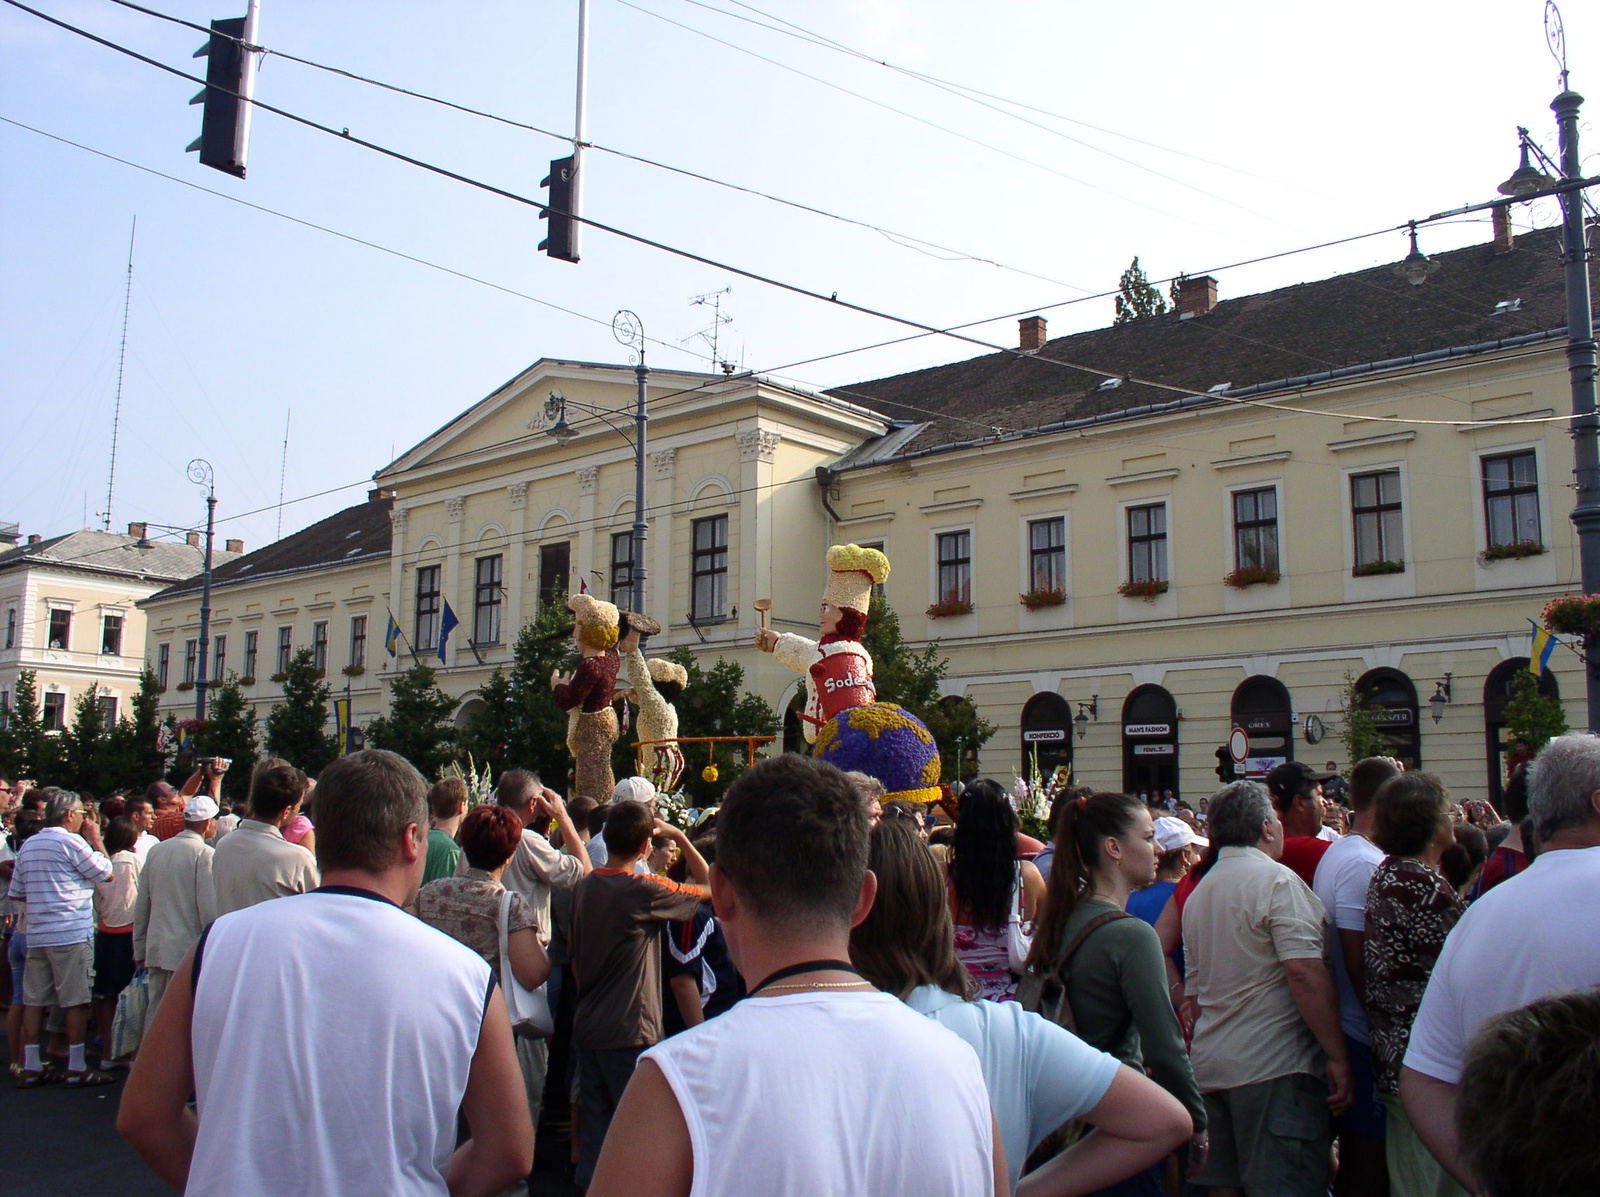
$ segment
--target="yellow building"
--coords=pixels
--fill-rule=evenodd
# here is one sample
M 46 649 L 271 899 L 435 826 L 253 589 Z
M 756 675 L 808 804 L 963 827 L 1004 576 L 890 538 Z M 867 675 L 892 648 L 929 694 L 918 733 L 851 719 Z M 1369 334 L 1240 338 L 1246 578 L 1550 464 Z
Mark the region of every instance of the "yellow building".
M 60 731 L 72 722 L 74 702 L 92 686 L 98 685 L 98 700 L 107 727 L 129 712 L 129 701 L 138 691 L 145 641 L 145 616 L 138 603 L 149 596 L 202 570 L 204 557 L 198 534 L 190 533 L 185 542 L 151 541 L 144 523 L 132 523 L 125 534 L 89 529 L 49 538 L 31 534 L 21 545 L 16 525 L 0 526 L 0 617 L 5 623 L 0 647 L 0 711 L 13 707 L 18 674 L 32 669 L 44 728 Z M 227 549 L 214 554 L 214 561 L 227 562 L 238 556 L 242 544 L 229 540 Z

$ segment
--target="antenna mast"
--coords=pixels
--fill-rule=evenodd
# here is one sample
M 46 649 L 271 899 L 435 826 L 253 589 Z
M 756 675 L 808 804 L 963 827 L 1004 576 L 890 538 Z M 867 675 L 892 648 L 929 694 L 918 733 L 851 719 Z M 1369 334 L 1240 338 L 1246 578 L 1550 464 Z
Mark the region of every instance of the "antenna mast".
M 131 288 L 133 269 L 133 256 L 137 219 L 136 214 L 133 219 L 128 257 L 123 321 L 117 385 L 115 396 L 106 506 L 102 514 L 103 530 L 109 531 L 111 525 L 116 459 L 120 417 L 120 404 L 124 382 L 127 339 L 131 301 Z
M 287 455 L 289 442 L 290 420 L 292 413 L 292 409 L 286 409 L 285 431 L 280 464 L 280 488 L 277 507 L 277 519 L 275 539 L 281 539 L 282 513 L 284 502 Z
M 733 323 L 732 315 L 725 316 L 720 312 L 721 298 L 733 289 L 729 286 L 720 290 L 691 297 L 689 306 L 708 306 L 712 308 L 712 322 L 710 326 L 683 339 L 682 344 L 699 338 L 710 347 L 714 366 L 722 369 L 725 374 L 732 374 L 734 367 L 732 362 L 722 360 L 719 355 L 720 330 L 723 325 Z

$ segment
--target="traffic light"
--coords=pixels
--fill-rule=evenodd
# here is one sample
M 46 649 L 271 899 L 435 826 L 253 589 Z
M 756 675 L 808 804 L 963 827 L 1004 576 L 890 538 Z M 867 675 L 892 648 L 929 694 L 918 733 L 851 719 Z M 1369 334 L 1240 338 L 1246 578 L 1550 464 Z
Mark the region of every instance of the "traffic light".
M 193 56 L 207 58 L 207 87 L 189 102 L 204 105 L 201 135 L 186 148 L 189 153 L 198 150 L 201 163 L 241 178 L 245 178 L 251 105 L 246 101 L 253 92 L 254 57 L 242 48 L 239 40 L 252 41 L 254 34 L 249 17 L 212 20 L 212 37 Z
M 539 185 L 548 189 L 548 209 L 540 211 L 540 218 L 549 220 L 546 238 L 540 242 L 538 248 L 554 258 L 575 263 L 580 260 L 576 251 L 575 222 L 571 219 L 573 187 L 575 176 L 575 159 L 571 156 L 551 161 L 549 174 Z

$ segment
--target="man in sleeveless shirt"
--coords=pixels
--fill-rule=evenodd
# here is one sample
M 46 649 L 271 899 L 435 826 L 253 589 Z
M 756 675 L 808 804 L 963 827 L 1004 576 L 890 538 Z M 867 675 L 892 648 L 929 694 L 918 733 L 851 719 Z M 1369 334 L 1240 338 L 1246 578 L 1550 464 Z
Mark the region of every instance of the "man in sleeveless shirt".
M 119 1108 L 118 1129 L 163 1180 L 190 1195 L 329 1197 L 378 1193 L 411 1197 L 496 1193 L 529 1173 L 534 1135 L 504 1005 L 489 967 L 478 954 L 402 911 L 418 890 L 426 858 L 427 786 L 415 769 L 394 753 L 369 750 L 347 755 L 322 772 L 318 787 L 320 888 L 223 915 L 209 927 L 178 970 L 145 1038 Z M 457 1110 L 473 1137 L 456 1148 Z
M 921 1197 L 972 1197 L 1008 1191 L 1008 1172 L 976 1055 L 966 1043 L 863 981 L 849 963 L 849 931 L 870 911 L 877 885 L 867 866 L 869 824 L 863 804 L 842 771 L 807 756 L 787 754 L 755 764 L 728 789 L 717 819 L 717 864 L 710 870 L 713 902 L 733 959 L 751 995 L 718 1017 L 646 1050 L 623 1096 L 588 1191 L 591 1197 L 650 1193 L 715 1196 L 755 1193 L 768 1197 L 812 1197 L 819 1193 L 917 1193 Z M 937 1093 L 938 1132 L 927 1132 L 928 1100 Z

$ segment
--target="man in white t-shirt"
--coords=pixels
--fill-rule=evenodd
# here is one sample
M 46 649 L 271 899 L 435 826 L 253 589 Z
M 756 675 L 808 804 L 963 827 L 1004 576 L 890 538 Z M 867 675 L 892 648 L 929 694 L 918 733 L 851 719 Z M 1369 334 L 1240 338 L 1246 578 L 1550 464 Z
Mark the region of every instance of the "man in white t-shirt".
M 913 1192 L 921 1197 L 976 1197 L 1009 1191 L 1007 1167 L 977 1055 L 958 1037 L 863 981 L 849 962 L 849 932 L 871 909 L 877 883 L 867 868 L 869 825 L 865 809 L 843 772 L 810 757 L 787 754 L 757 763 L 730 787 L 720 808 L 711 894 L 732 957 L 751 995 L 720 1016 L 671 1038 L 645 1052 L 625 1092 L 607 1137 L 589 1191 L 591 1197 L 632 1197 L 639 1193 L 710 1197 L 759 1192 L 764 1197 L 813 1197 L 817 1194 Z M 937 1130 L 930 1132 L 926 1117 L 928 1094 L 938 1094 Z
M 1400 1082 L 1405 1111 L 1429 1151 L 1470 1190 L 1475 1185 L 1460 1157 L 1454 1120 L 1455 1092 L 1468 1042 L 1488 1018 L 1561 991 L 1600 987 L 1600 860 L 1600 737 L 1580 732 L 1552 740 L 1535 759 L 1529 775 L 1529 812 L 1539 839 L 1540 855 L 1526 870 L 1478 898 L 1449 934 L 1413 1024 Z
M 139 835 L 132 849 L 142 865 L 147 861 L 149 851 L 160 842 L 152 832 L 156 817 L 152 801 L 144 795 L 134 795 L 126 800 L 124 810 L 125 815 L 133 824 Z
M 1349 834 L 1335 839 L 1316 866 L 1313 889 L 1326 911 L 1332 944 L 1332 972 L 1342 1028 L 1351 1059 L 1353 1104 L 1339 1119 L 1340 1165 L 1334 1184 L 1335 1197 L 1351 1194 L 1379 1197 L 1388 1191 L 1385 1110 L 1376 1086 L 1365 1008 L 1365 920 L 1368 885 L 1384 854 L 1371 840 L 1380 787 L 1403 771 L 1398 762 L 1384 756 L 1364 759 L 1351 768 L 1348 791 L 1354 818 Z

